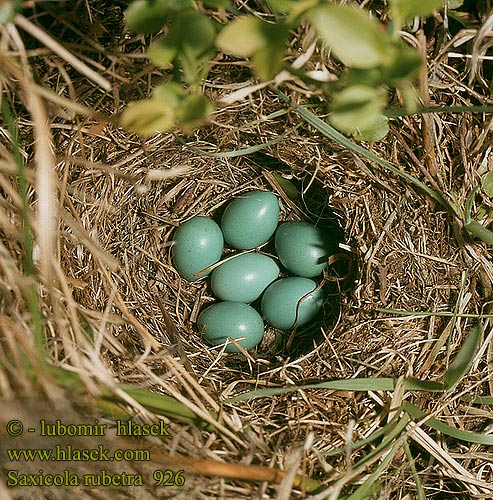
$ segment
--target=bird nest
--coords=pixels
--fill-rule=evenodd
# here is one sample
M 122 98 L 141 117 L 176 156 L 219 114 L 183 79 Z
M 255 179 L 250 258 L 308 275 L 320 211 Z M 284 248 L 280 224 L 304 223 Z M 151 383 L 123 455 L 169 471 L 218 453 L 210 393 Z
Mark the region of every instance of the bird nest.
M 137 40 L 122 40 L 115 46 L 105 45 L 119 65 L 111 75 L 114 91 L 105 94 L 51 53 L 36 46 L 26 48 L 32 67 L 44 69 L 40 77 L 67 101 L 50 104 L 50 129 L 54 154 L 54 185 L 58 206 L 54 249 L 59 271 L 51 286 L 42 275 L 39 282 L 50 365 L 74 369 L 86 379 L 85 393 L 96 394 L 98 384 L 112 390 L 115 381 L 175 397 L 201 415 L 213 415 L 218 424 L 212 427 L 165 417 L 171 435 L 159 450 L 172 455 L 231 464 L 270 466 L 287 472 L 280 485 L 191 474 L 181 487 L 145 490 L 150 499 L 173 493 L 181 498 L 301 498 L 307 495 L 304 485 L 293 480 L 295 472 L 319 481 L 323 489 L 337 482 L 350 493 L 372 468 L 354 471 L 351 467 L 378 445 L 374 442 L 350 448 L 390 422 L 401 402 L 409 399 L 422 410 L 457 429 L 484 433 L 492 413 L 462 396 L 491 395 L 491 345 L 487 319 L 482 343 L 466 377 L 447 393 L 396 391 L 365 387 L 365 381 L 407 378 L 439 382 L 477 320 L 474 316 L 488 311 L 491 295 L 490 249 L 464 232 L 461 221 L 407 179 L 341 147 L 304 122 L 268 87 L 219 109 L 212 122 L 190 135 L 162 134 L 143 141 L 91 112 L 82 118 L 68 100 L 110 113 L 130 100 L 137 84 L 146 89 L 160 73 L 131 55 L 142 49 Z M 267 189 L 279 196 L 282 220 L 308 220 L 337 228 L 341 252 L 333 258 L 325 275 L 326 299 L 322 320 L 301 332 L 281 333 L 268 328 L 261 345 L 247 353 L 229 354 L 206 343 L 194 323 L 201 309 L 214 300 L 206 279 L 190 283 L 179 276 L 170 258 L 174 230 L 194 214 L 217 217 L 231 198 L 252 189 Z M 490 164 L 489 124 L 477 113 L 443 113 L 392 118 L 388 137 L 368 148 L 404 173 L 434 186 L 461 207 Z M 485 466 L 491 458 L 486 448 L 441 435 L 425 424 L 407 438 L 416 445 L 413 455 L 429 498 L 440 498 L 436 486 L 452 495 L 484 495 L 492 478 Z M 16 181 L 4 160 L 2 171 L 3 202 L 9 214 L 2 218 L 2 307 L 8 317 L 19 319 L 17 329 L 32 338 L 28 309 L 22 288 L 21 207 L 12 192 Z M 448 66 L 444 57 L 430 60 L 429 99 L 435 105 L 476 102 L 481 96 L 467 84 L 468 69 Z M 404 455 L 397 453 L 378 482 L 394 499 L 416 494 L 411 468 L 402 469 Z M 206 90 L 216 101 L 232 92 L 245 76 L 245 67 L 225 64 L 213 66 Z M 263 395 L 260 390 L 294 388 L 328 381 L 362 379 L 362 390 L 311 388 Z M 36 124 L 19 108 L 19 124 L 26 163 L 37 161 L 31 145 Z M 294 83 L 283 89 L 299 102 L 317 104 L 322 115 L 322 103 Z M 1 397 L 12 401 L 12 374 L 7 368 Z M 101 12 L 90 6 L 93 27 L 105 26 Z M 121 489 L 122 498 L 143 498 L 142 490 Z M 147 415 L 142 406 L 126 401 L 133 414 Z M 35 169 L 28 171 L 28 185 L 38 186 Z M 53 33 L 70 21 L 53 12 L 58 24 Z M 30 187 L 27 195 L 35 213 L 38 204 Z M 22 492 L 4 489 L 11 498 L 22 498 Z M 482 193 L 480 202 L 489 210 L 492 202 Z M 233 397 L 255 390 L 253 397 L 241 400 Z M 44 499 L 42 487 L 31 493 Z M 13 80 L 6 67 L 2 79 Z M 7 97 L 20 106 L 11 92 Z M 77 393 L 71 402 L 78 408 Z

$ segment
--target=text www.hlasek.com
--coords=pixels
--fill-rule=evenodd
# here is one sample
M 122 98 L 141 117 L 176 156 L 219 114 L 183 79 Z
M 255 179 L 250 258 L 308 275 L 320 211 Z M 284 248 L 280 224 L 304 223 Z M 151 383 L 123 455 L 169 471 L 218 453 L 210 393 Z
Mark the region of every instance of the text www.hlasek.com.
M 90 449 L 82 449 L 74 448 L 70 445 L 63 447 L 57 444 L 54 449 L 10 449 L 6 450 L 11 461 L 33 461 L 37 460 L 44 461 L 92 461 L 96 462 L 101 461 L 151 461 L 150 450 L 134 449 L 117 449 L 111 452 L 100 445 L 96 448 Z

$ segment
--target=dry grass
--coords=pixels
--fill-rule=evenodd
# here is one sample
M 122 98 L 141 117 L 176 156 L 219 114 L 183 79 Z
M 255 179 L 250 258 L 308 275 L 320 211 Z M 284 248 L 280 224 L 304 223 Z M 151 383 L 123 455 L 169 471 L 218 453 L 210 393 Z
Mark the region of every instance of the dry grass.
M 169 419 L 171 438 L 132 444 L 153 449 L 153 464 L 125 464 L 124 470 L 141 472 L 150 486 L 152 468 L 178 468 L 181 461 L 158 460 L 164 454 L 235 464 L 271 466 L 287 472 L 280 485 L 189 474 L 182 488 L 83 489 L 78 498 L 295 498 L 334 498 L 354 492 L 386 457 L 384 452 L 356 474 L 351 467 L 376 446 L 376 442 L 332 455 L 332 450 L 366 438 L 387 423 L 402 400 L 408 400 L 453 427 L 480 433 L 490 430 L 491 408 L 467 402 L 463 395 L 492 396 L 491 321 L 483 319 L 484 337 L 468 376 L 454 389 L 443 394 L 376 391 L 309 390 L 233 403 L 226 399 L 255 388 L 294 386 L 333 379 L 403 377 L 440 381 L 449 361 L 461 346 L 475 320 L 461 317 L 409 316 L 379 312 L 377 308 L 419 312 L 440 311 L 474 314 L 491 313 L 492 286 L 491 249 L 465 235 L 460 221 L 408 183 L 362 158 L 356 157 L 304 124 L 294 112 L 275 114 L 286 107 L 267 87 L 220 109 L 211 124 L 189 136 L 161 135 L 145 141 L 119 129 L 109 117 L 160 79 L 162 72 L 146 64 L 141 38 L 122 35 L 122 8 L 117 2 L 107 11 L 104 3 L 73 2 L 71 12 L 40 1 L 18 26 L 29 29 L 27 22 L 50 28 L 50 36 L 111 85 L 110 92 L 82 66 L 76 67 L 55 47 L 40 43 L 13 26 L 1 28 L 0 83 L 5 101 L 15 112 L 28 185 L 29 219 L 35 234 L 36 274 L 28 275 L 24 258 L 23 209 L 16 178 L 15 148 L 5 122 L 0 129 L 0 205 L 0 386 L 2 431 L 11 417 L 29 422 L 33 415 L 72 421 L 98 417 L 110 424 L 120 414 L 101 416 L 101 393 L 106 390 L 123 398 L 125 409 L 146 421 L 156 416 L 123 392 L 119 381 L 173 396 L 210 421 L 209 412 L 218 412 L 220 421 L 212 429 Z M 229 355 L 204 343 L 193 324 L 202 306 L 213 300 L 206 282 L 187 283 L 179 277 L 169 258 L 174 228 L 194 214 L 217 216 L 231 196 L 256 187 L 269 188 L 282 197 L 282 219 L 327 218 L 333 210 L 355 271 L 345 280 L 333 280 L 323 322 L 294 340 L 290 348 L 270 330 L 260 348 L 248 355 Z M 388 138 L 370 148 L 378 155 L 432 186 L 461 207 L 491 163 L 489 115 L 461 113 L 393 118 Z M 408 426 L 403 432 L 427 498 L 491 498 L 493 456 L 489 447 L 448 438 L 424 425 Z M 428 71 L 421 79 L 432 105 L 489 104 L 487 66 L 481 62 L 491 33 L 478 25 L 471 42 L 454 47 L 442 45 L 429 34 Z M 419 491 L 404 447 L 399 449 L 379 475 L 379 489 L 373 498 L 412 498 Z M 205 90 L 218 101 L 237 89 L 238 83 L 253 84 L 246 66 L 222 60 L 213 65 Z M 35 339 L 36 323 L 30 292 L 36 289 L 49 363 L 80 375 L 77 381 L 57 379 L 46 365 Z M 62 488 L 8 489 L 4 473 L 13 463 L 4 461 L 0 481 L 2 499 L 65 498 Z M 303 196 L 294 204 L 278 189 L 272 171 L 288 176 Z M 321 481 L 322 492 L 311 496 L 292 483 L 296 472 Z M 294 80 L 281 87 L 297 102 L 320 102 Z M 292 53 L 309 48 L 312 34 L 302 29 L 292 43 Z M 264 155 L 225 154 L 271 142 Z M 326 63 L 331 71 L 338 70 L 324 53 L 316 53 L 312 65 Z M 41 438 L 21 441 L 25 447 L 51 447 Z M 491 210 L 492 201 L 480 193 L 476 201 Z M 48 96 L 41 83 L 57 94 Z M 434 350 L 440 338 L 444 347 Z

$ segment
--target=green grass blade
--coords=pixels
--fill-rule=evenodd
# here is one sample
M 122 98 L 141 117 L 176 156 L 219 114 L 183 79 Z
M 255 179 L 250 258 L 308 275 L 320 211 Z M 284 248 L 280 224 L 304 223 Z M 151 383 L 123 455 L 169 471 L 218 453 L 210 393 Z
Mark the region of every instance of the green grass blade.
M 361 500 L 374 497 L 380 489 L 380 483 L 378 479 L 386 469 L 394 457 L 395 454 L 402 445 L 402 440 L 398 440 L 392 447 L 389 452 L 375 469 L 368 477 L 362 485 L 352 494 L 346 500 Z
M 36 276 L 36 271 L 33 259 L 33 251 L 34 243 L 33 232 L 29 222 L 29 212 L 30 210 L 27 193 L 28 189 L 27 179 L 24 170 L 25 166 L 21 151 L 17 128 L 15 121 L 6 99 L 2 99 L 1 111 L 12 141 L 13 152 L 17 167 L 17 176 L 18 188 L 22 203 L 21 212 L 23 228 L 24 268 L 25 274 L 29 276 Z M 38 368 L 47 369 L 45 336 L 43 325 L 43 317 L 36 283 L 32 280 L 28 285 L 28 296 L 27 301 L 33 327 L 34 341 L 36 348 L 37 359 L 40 364 Z
M 403 446 L 406 456 L 408 460 L 410 469 L 415 483 L 418 495 L 418 500 L 426 500 L 426 493 L 419 477 L 416 467 L 414 458 L 410 449 L 409 444 L 407 440 L 403 440 Z
M 388 170 L 401 177 L 423 191 L 433 199 L 446 208 L 452 208 L 457 215 L 458 211 L 453 207 L 438 193 L 420 181 L 409 174 L 399 169 L 390 163 L 368 150 L 350 140 L 326 122 L 304 107 L 295 104 L 283 93 L 277 89 L 271 86 L 271 89 L 279 95 L 287 103 L 291 106 L 301 118 L 325 136 L 343 146 L 347 149 L 376 163 Z
M 402 316 L 429 317 L 429 316 L 446 317 L 469 318 L 479 319 L 486 318 L 493 318 L 493 314 L 481 314 L 463 313 L 459 313 L 444 311 L 434 312 L 436 311 L 423 311 L 419 312 L 413 311 L 399 310 L 383 308 L 376 308 L 375 310 L 378 312 L 395 315 Z
M 292 134 L 295 130 L 301 126 L 301 124 L 297 124 L 296 126 L 284 133 L 269 141 L 253 146 L 237 150 L 221 152 L 210 152 L 195 146 L 190 146 L 182 139 L 176 136 L 177 140 L 191 151 L 207 157 L 220 158 L 230 158 L 244 156 L 263 150 L 284 140 Z
M 480 239 L 489 245 L 493 245 L 493 232 L 484 227 L 480 223 L 475 220 L 471 220 L 464 225 L 465 228 L 471 235 Z
M 432 417 L 430 417 L 423 411 L 416 406 L 409 402 L 403 402 L 403 410 L 414 419 L 420 420 L 422 419 L 426 419 L 425 423 L 430 427 L 446 435 L 459 440 L 471 443 L 481 444 L 487 446 L 493 446 L 493 435 L 482 434 L 470 431 L 466 431 L 454 428 Z
M 298 386 L 255 390 L 228 399 L 226 402 L 233 402 L 247 400 L 262 397 L 271 397 L 276 395 L 289 393 L 297 390 L 316 389 L 342 390 L 349 391 L 394 391 L 398 379 L 392 378 L 352 378 L 354 379 L 335 380 L 327 381 L 315 384 L 311 384 Z M 422 381 L 410 379 L 405 379 L 404 382 L 406 390 L 434 392 L 443 392 L 444 389 L 443 384 L 431 381 Z
M 476 323 L 471 329 L 459 351 L 444 374 L 444 380 L 445 388 L 448 390 L 455 386 L 465 376 L 469 369 L 480 342 L 481 338 L 482 330 L 480 323 Z
M 453 114 L 458 113 L 493 113 L 493 106 L 488 106 L 439 106 L 422 107 L 412 111 L 411 112 L 405 108 L 395 108 L 384 111 L 384 115 L 390 118 L 432 113 L 449 113 Z
M 213 430 L 212 426 L 198 417 L 192 410 L 172 397 L 162 394 L 155 393 L 143 388 L 123 384 L 121 387 L 127 394 L 144 407 L 154 412 L 182 422 L 190 423 L 194 423 L 209 430 Z M 216 419 L 218 415 L 210 415 Z

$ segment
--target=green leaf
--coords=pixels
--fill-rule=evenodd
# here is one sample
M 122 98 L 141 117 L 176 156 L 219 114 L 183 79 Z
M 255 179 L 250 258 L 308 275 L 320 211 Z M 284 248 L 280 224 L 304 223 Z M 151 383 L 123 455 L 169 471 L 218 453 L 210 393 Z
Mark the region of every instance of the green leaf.
M 482 175 L 481 180 L 481 185 L 485 193 L 489 198 L 493 198 L 493 171 L 490 171 Z
M 489 245 L 493 245 L 493 232 L 488 229 L 475 220 L 473 219 L 464 224 L 464 227 L 471 235 L 480 239 Z
M 212 46 L 216 33 L 214 26 L 211 20 L 205 16 L 194 10 L 190 10 L 181 13 L 175 17 L 172 24 L 169 36 L 170 41 L 177 44 L 180 48 L 189 50 L 198 57 L 205 52 Z
M 447 390 L 456 385 L 465 376 L 469 369 L 480 342 L 481 338 L 482 330 L 480 323 L 476 323 L 471 329 L 458 353 L 444 374 L 444 385 Z
M 336 95 L 333 101 L 329 118 L 330 123 L 339 130 L 345 133 L 350 134 L 360 133 L 365 130 L 374 127 L 377 123 L 381 116 L 386 104 L 386 94 L 382 89 L 360 85 L 356 85 L 346 88 Z
M 176 116 L 176 124 L 187 129 L 191 129 L 197 126 L 211 114 L 214 108 L 210 100 L 205 96 L 197 94 L 191 94 L 185 98 L 177 109 Z
M 370 142 L 374 142 L 378 141 L 382 139 L 386 136 L 389 131 L 388 118 L 383 115 L 379 115 L 375 121 L 369 126 L 354 133 L 353 136 L 356 140 Z
M 435 418 L 430 416 L 415 405 L 407 401 L 403 401 L 402 407 L 405 412 L 414 419 L 423 420 L 426 425 L 444 434 L 459 440 L 471 443 L 481 444 L 485 446 L 493 446 L 493 435 L 487 434 L 483 434 L 465 430 L 458 429 L 446 424 Z
M 21 12 L 22 6 L 22 0 L 9 0 L 5 1 L 0 1 L 0 27 L 13 21 L 15 15 Z
M 237 18 L 225 26 L 216 38 L 216 46 L 223 52 L 240 57 L 249 57 L 264 46 L 265 42 L 265 38 L 262 29 L 263 22 L 252 16 L 247 15 Z
M 390 378 L 350 378 L 352 379 L 332 380 L 314 384 L 267 389 L 260 389 L 241 394 L 226 401 L 233 402 L 247 400 L 262 397 L 271 397 L 275 395 L 293 392 L 298 390 L 317 389 L 342 390 L 349 391 L 394 391 L 398 379 Z M 411 391 L 444 392 L 443 384 L 431 381 L 423 381 L 411 379 L 404 379 L 404 389 Z
M 254 70 L 260 79 L 265 80 L 270 80 L 280 71 L 285 49 L 287 36 L 290 30 L 283 23 L 279 22 L 275 24 L 262 23 L 261 29 L 264 39 L 264 45 L 253 54 L 252 59 Z
M 295 7 L 298 2 L 295 0 L 265 0 L 272 12 L 280 14 L 286 14 L 291 12 L 291 10 Z
M 229 6 L 229 0 L 204 0 L 204 4 L 208 7 L 213 8 L 225 8 Z
M 153 33 L 161 29 L 166 22 L 168 15 L 168 4 L 167 0 L 135 0 L 128 7 L 125 14 L 125 19 L 127 27 L 132 31 L 138 33 Z
M 442 8 L 445 0 L 391 0 L 391 8 L 392 18 L 402 24 L 410 20 L 416 16 L 424 17 L 430 15 L 434 10 Z
M 186 95 L 185 91 L 181 85 L 173 81 L 169 81 L 161 84 L 154 88 L 152 94 L 152 98 L 161 101 L 170 107 L 170 108 L 175 109 L 185 97 Z
M 150 136 L 158 132 L 170 130 L 174 124 L 174 108 L 167 103 L 158 99 L 153 98 L 129 103 L 121 116 L 121 126 L 138 134 L 144 136 Z
M 291 200 L 295 201 L 299 201 L 301 198 L 300 193 L 296 186 L 290 181 L 281 175 L 276 172 L 272 172 L 271 174 L 284 192 Z
M 447 0 L 449 10 L 450 9 L 455 9 L 459 8 L 463 5 L 464 1 L 465 0 Z
M 150 59 L 152 63 L 163 68 L 168 68 L 177 54 L 178 48 L 174 45 L 170 44 L 166 37 L 162 37 L 151 45 L 147 52 Z
M 397 85 L 401 80 L 413 77 L 420 68 L 423 61 L 421 55 L 416 49 L 403 45 L 399 42 L 388 52 L 392 53 L 392 58 L 386 65 L 383 71 L 383 77 L 388 84 Z
M 255 73 L 263 80 L 270 80 L 280 71 L 286 42 L 289 31 L 289 27 L 284 23 L 280 21 L 274 24 L 264 22 L 252 16 L 243 16 L 231 22 L 221 31 L 216 40 L 217 47 L 224 52 L 240 57 L 251 57 Z
M 310 10 L 308 14 L 309 19 L 324 42 L 331 48 L 338 59 L 348 67 L 365 68 L 373 68 L 385 63 L 388 58 L 388 50 L 389 38 L 384 32 L 378 22 L 370 17 L 363 9 L 351 6 L 330 4 L 320 6 Z

